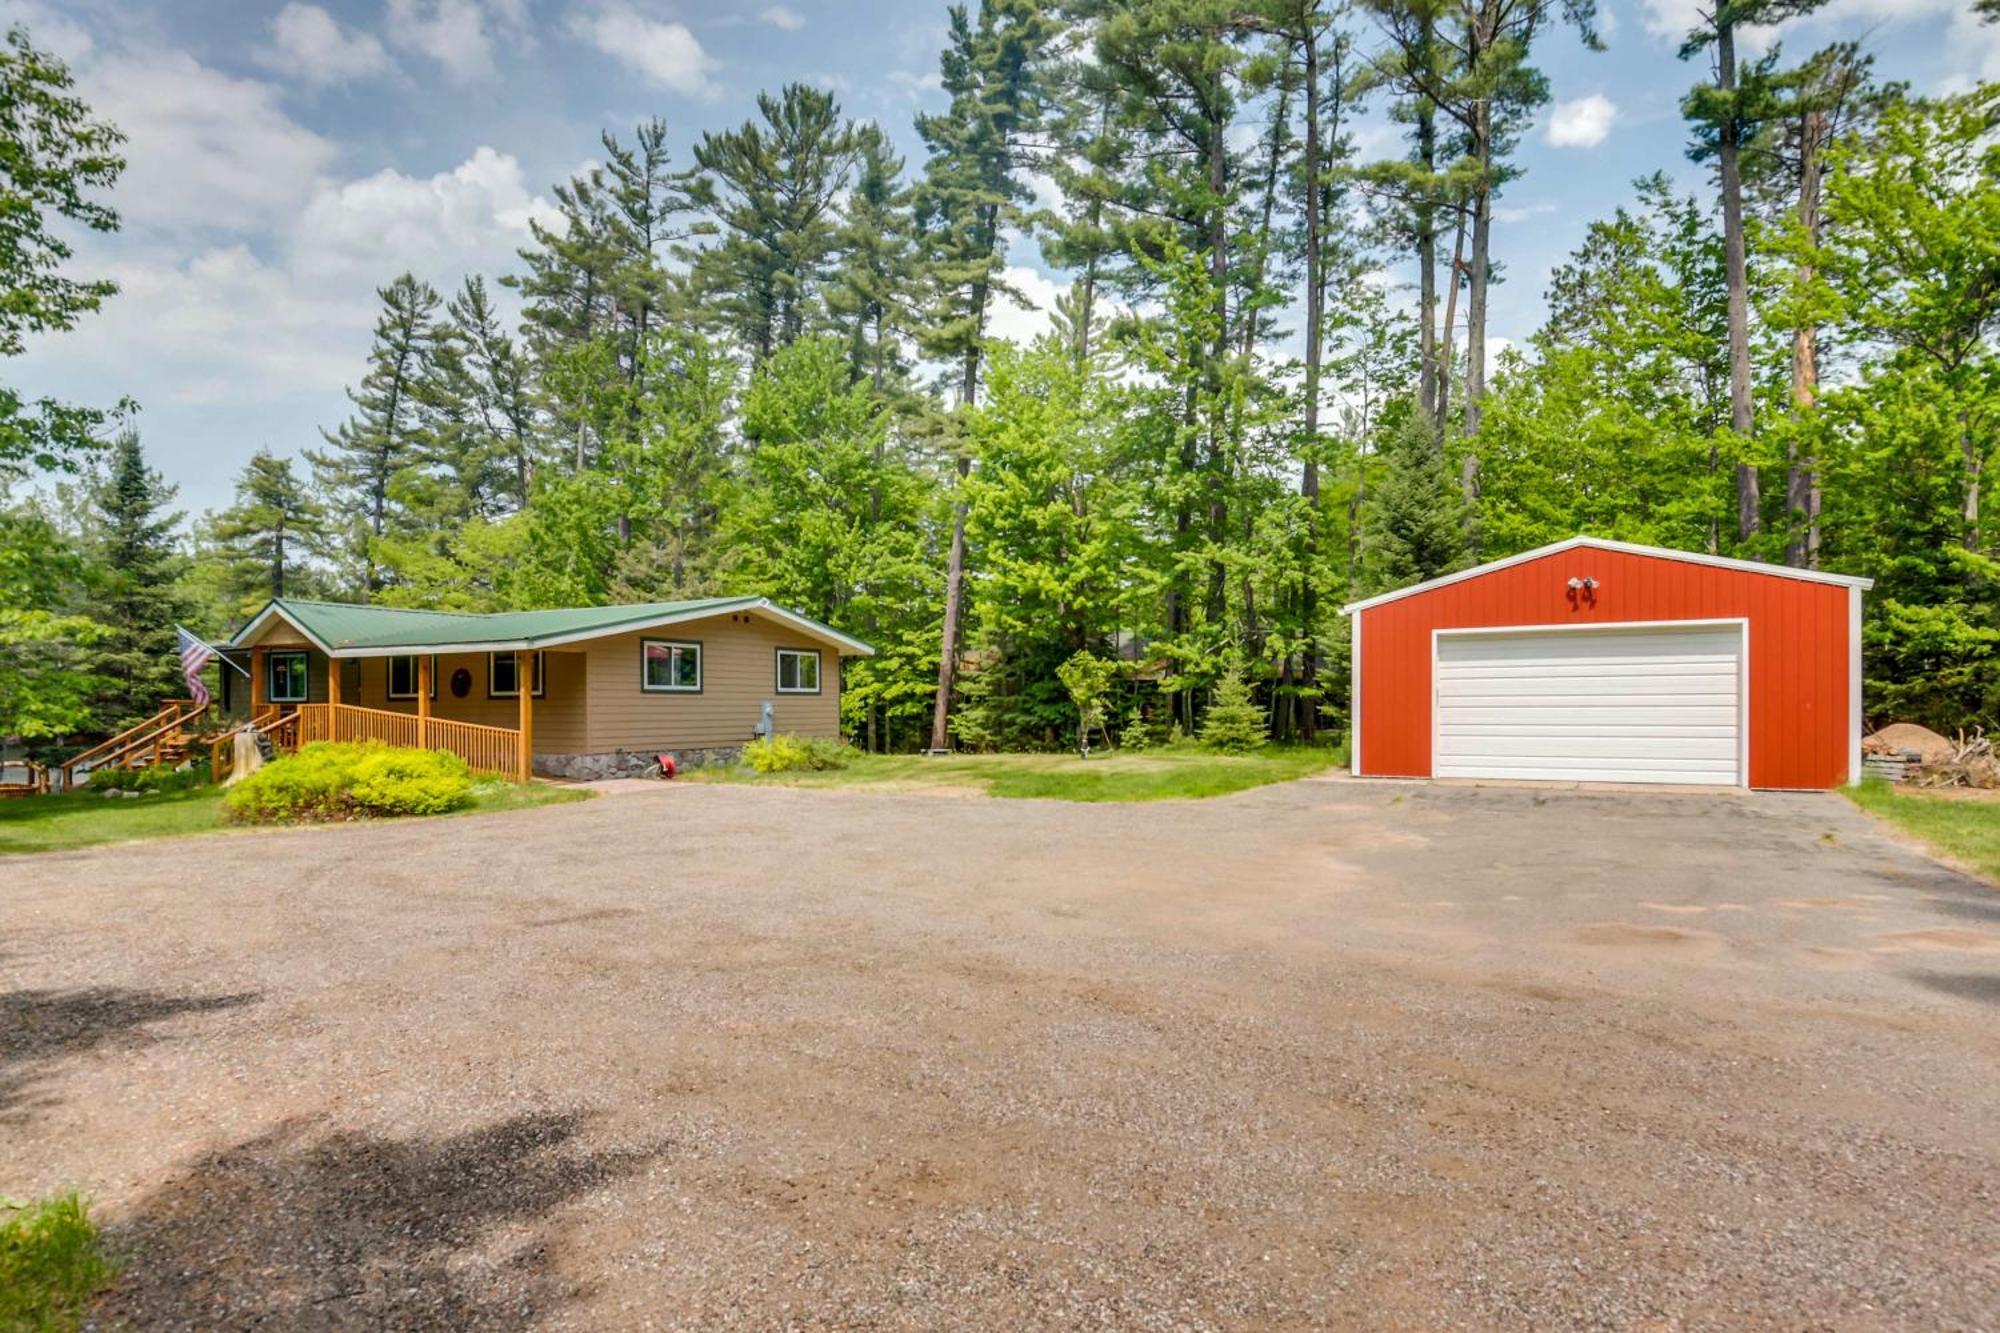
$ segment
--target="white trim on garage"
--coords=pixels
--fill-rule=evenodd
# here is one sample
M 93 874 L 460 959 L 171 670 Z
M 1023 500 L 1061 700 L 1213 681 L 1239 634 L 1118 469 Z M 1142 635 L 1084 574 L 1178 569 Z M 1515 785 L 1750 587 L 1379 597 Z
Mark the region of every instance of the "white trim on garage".
M 1362 702 L 1361 681 L 1362 659 L 1362 617 L 1358 615 L 1351 618 L 1350 767 L 1351 776 L 1363 776 L 1361 763 L 1362 747 Z
M 1849 785 L 1858 785 L 1863 779 L 1862 743 L 1863 727 L 1862 589 L 1854 586 L 1849 593 L 1849 731 L 1850 764 Z
M 1749 573 L 1859 589 L 1872 588 L 1872 579 L 1636 544 L 1589 536 L 1578 536 L 1346 605 L 1342 614 L 1352 615 L 1374 606 L 1477 577 L 1543 557 L 1578 548 L 1588 548 L 1670 560 Z
M 1440 643 L 1444 639 L 1506 636 L 1550 638 L 1612 633 L 1672 635 L 1676 632 L 1734 628 L 1738 631 L 1735 718 L 1736 743 L 1734 782 L 1711 784 L 1749 787 L 1749 739 L 1751 732 L 1749 669 L 1751 648 L 1748 618 L 1733 617 L 1707 619 L 1611 622 L 1588 625 L 1562 624 L 1520 625 L 1451 629 L 1432 629 L 1431 674 L 1430 769 L 1433 777 L 1454 776 L 1521 777 L 1521 773 L 1444 775 L 1440 729 L 1443 711 Z M 1532 776 L 1555 781 L 1675 781 L 1667 777 L 1609 777 L 1594 773 L 1588 765 L 1581 765 L 1572 770 L 1549 768 Z

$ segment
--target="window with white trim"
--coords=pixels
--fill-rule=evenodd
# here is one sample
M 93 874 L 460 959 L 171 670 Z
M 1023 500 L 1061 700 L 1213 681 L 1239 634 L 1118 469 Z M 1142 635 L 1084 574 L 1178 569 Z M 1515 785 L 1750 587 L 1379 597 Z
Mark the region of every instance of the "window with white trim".
M 413 700 L 417 698 L 421 675 L 418 655 L 401 655 L 388 658 L 387 698 L 391 700 Z M 433 656 L 430 689 L 432 699 L 438 698 L 438 680 Z
M 821 689 L 820 653 L 816 650 L 804 650 L 781 648 L 776 650 L 776 689 L 779 694 L 819 694 Z
M 268 688 L 267 697 L 270 703 L 305 703 L 309 698 L 308 654 L 304 652 L 272 652 L 267 655 Z
M 489 698 L 518 698 L 519 690 L 516 655 L 511 652 L 489 652 Z M 544 654 L 537 651 L 534 655 L 533 675 L 533 697 L 545 697 L 546 685 Z
M 646 692 L 671 692 L 694 693 L 702 691 L 702 646 L 699 642 L 644 639 L 642 643 L 642 689 Z

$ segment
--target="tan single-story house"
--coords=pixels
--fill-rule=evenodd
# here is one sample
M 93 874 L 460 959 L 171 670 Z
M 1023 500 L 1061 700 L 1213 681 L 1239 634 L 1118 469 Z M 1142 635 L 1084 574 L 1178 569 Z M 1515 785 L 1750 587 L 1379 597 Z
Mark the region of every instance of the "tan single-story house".
M 842 658 L 873 654 L 868 644 L 760 597 L 719 597 L 693 601 L 475 614 L 276 598 L 256 613 L 225 647 L 249 679 L 224 671 L 224 708 L 257 723 L 282 747 L 323 739 L 374 739 L 457 752 L 478 770 L 522 776 L 531 769 L 559 776 L 600 777 L 642 771 L 664 752 L 685 765 L 732 754 L 762 731 L 837 738 Z

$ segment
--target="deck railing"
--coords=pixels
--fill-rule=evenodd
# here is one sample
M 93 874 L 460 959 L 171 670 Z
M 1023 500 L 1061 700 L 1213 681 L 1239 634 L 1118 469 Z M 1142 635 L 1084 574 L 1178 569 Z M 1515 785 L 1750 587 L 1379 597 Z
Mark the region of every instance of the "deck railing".
M 68 759 L 61 767 L 62 785 L 67 789 L 76 785 L 78 772 L 98 767 L 117 766 L 132 767 L 147 762 L 158 762 L 162 741 L 201 717 L 207 710 L 207 705 L 198 705 L 192 700 L 174 700 L 167 703 L 154 715 L 87 750 Z
M 520 777 L 519 732 L 509 729 L 436 718 L 424 720 L 414 714 L 342 704 L 305 704 L 296 709 L 299 745 L 325 740 L 379 740 L 387 744 L 444 751 L 456 754 L 475 772 L 514 778 Z

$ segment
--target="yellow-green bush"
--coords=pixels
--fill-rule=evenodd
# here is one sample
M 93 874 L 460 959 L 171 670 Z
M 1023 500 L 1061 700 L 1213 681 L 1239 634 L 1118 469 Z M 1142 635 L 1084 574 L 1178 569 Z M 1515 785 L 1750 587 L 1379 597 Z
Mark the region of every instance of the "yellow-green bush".
M 786 733 L 750 742 L 744 749 L 743 759 L 759 774 L 795 771 L 818 771 L 846 768 L 854 754 L 853 749 L 842 742 Z
M 321 742 L 307 745 L 295 754 L 267 764 L 231 789 L 225 803 L 231 817 L 241 822 L 289 822 L 336 820 L 365 816 L 432 815 L 462 808 L 472 802 L 473 786 L 469 768 L 456 754 L 392 746 L 371 742 Z

